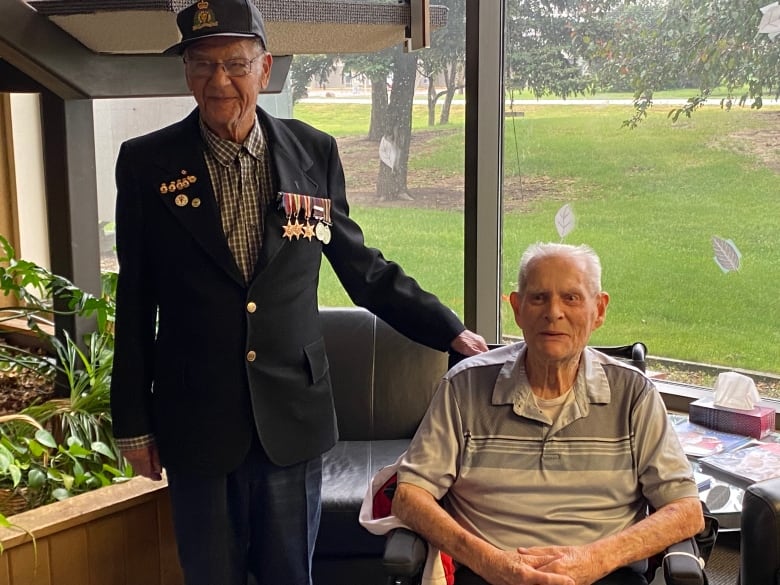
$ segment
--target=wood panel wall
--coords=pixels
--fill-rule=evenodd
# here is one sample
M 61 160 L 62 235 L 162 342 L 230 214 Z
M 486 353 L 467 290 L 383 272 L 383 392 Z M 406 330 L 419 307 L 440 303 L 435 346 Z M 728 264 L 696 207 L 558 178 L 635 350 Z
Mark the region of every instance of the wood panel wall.
M 0 529 L 0 543 L 4 547 L 0 557 L 0 585 L 183 585 L 183 578 L 179 567 L 172 525 L 167 483 L 135 478 L 129 482 L 105 488 L 11 517 L 10 521 L 30 531 L 35 538 L 17 529 Z

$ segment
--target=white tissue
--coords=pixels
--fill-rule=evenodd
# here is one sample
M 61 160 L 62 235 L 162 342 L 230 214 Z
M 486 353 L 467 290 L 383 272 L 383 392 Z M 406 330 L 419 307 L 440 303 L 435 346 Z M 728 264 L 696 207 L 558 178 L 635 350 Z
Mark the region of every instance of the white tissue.
M 714 405 L 727 408 L 742 410 L 752 410 L 760 400 L 759 394 L 754 382 L 750 377 L 734 372 L 725 372 L 718 375 L 714 390 Z

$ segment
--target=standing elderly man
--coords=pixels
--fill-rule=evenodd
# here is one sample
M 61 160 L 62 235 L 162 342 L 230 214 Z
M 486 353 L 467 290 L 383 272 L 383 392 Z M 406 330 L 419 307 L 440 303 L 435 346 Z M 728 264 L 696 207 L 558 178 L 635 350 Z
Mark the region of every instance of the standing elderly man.
M 589 247 L 558 244 L 534 244 L 522 255 L 518 290 L 509 296 L 517 323 L 523 331 L 524 341 L 471 358 L 454 367 L 445 377 L 398 470 L 398 486 L 392 504 L 393 514 L 463 566 L 456 573 L 456 585 L 489 583 L 493 585 L 555 583 L 630 585 L 644 583 L 645 560 L 676 542 L 697 534 L 703 527 L 702 511 L 690 466 L 669 423 L 659 393 L 642 373 L 586 346 L 592 332 L 603 324 L 609 296 L 601 290 L 601 261 Z M 648 504 L 657 511 L 646 517 Z
M 268 585 L 308 585 L 320 511 L 321 454 L 335 444 L 337 431 L 327 360 L 318 314 L 317 287 L 322 254 L 326 256 L 352 299 L 417 341 L 438 349 L 472 354 L 487 349 L 483 339 L 467 330 L 454 314 L 376 249 L 366 248 L 360 228 L 348 216 L 343 173 L 334 139 L 296 120 L 277 120 L 256 107 L 257 96 L 268 84 L 272 64 L 261 15 L 251 0 L 201 0 L 178 13 L 177 22 L 183 39 L 168 52 L 182 54 L 187 84 L 198 106 L 185 120 L 123 144 L 117 161 L 117 251 L 120 264 L 112 399 L 113 429 L 123 452 L 138 473 L 157 480 L 166 468 L 180 558 L 188 585 L 246 585 L 248 581 Z

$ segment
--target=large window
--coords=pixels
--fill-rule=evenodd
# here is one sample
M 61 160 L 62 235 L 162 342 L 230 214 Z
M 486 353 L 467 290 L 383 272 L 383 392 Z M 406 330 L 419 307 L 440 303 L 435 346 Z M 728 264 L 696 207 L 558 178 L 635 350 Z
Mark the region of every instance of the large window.
M 464 308 L 463 291 L 464 60 L 465 0 L 450 0 L 436 3 L 448 5 L 447 27 L 433 32 L 431 48 L 405 53 L 400 46 L 369 55 L 343 55 L 301 56 L 294 59 L 291 73 L 294 116 L 336 136 L 346 177 L 346 190 L 352 216 L 363 228 L 368 245 L 379 248 L 387 258 L 396 261 L 426 289 L 432 292 L 462 317 Z M 321 275 L 320 304 L 334 306 L 352 304 L 326 262 Z
M 655 13 L 647 8 L 619 9 L 606 20 L 594 14 L 550 12 L 517 0 L 507 0 L 505 62 L 506 102 L 503 198 L 503 287 L 507 293 L 516 285 L 517 263 L 524 248 L 535 240 L 590 244 L 600 255 L 604 266 L 603 287 L 612 295 L 607 320 L 592 340 L 600 344 L 623 344 L 639 340 L 645 342 L 653 359 L 650 367 L 671 379 L 711 386 L 720 370 L 748 370 L 764 396 L 780 398 L 778 347 L 780 343 L 780 301 L 774 290 L 780 275 L 780 233 L 777 229 L 780 201 L 776 195 L 777 172 L 772 145 L 780 134 L 778 107 L 765 99 L 762 109 L 738 107 L 736 95 L 750 88 L 718 89 L 696 111 L 686 110 L 687 99 L 712 80 L 691 68 L 677 77 L 661 71 L 670 52 L 663 43 L 676 43 L 673 33 L 657 39 L 657 45 L 645 50 L 660 61 L 643 57 L 646 77 L 638 81 L 631 66 L 641 61 L 634 47 L 619 45 L 637 37 L 650 38 L 650 30 L 629 35 L 612 34 L 621 27 L 650 25 L 664 16 L 663 7 L 674 3 L 658 3 Z M 635 116 L 632 90 L 654 73 L 653 106 L 646 117 Z M 502 305 L 503 333 L 520 336 L 507 304 Z M 758 19 L 752 14 L 741 19 L 754 28 Z M 579 46 L 576 41 L 585 29 L 591 36 Z M 666 113 L 676 109 L 679 116 L 675 123 Z
M 749 371 L 766 397 L 779 397 L 780 362 L 775 356 L 780 338 L 780 303 L 772 288 L 780 273 L 779 232 L 775 227 L 780 201 L 774 194 L 778 107 L 767 98 L 758 110 L 752 97 L 741 105 L 739 95 L 756 91 L 755 84 L 731 74 L 714 77 L 714 66 L 684 69 L 686 42 L 674 45 L 675 60 L 664 43 L 677 37 L 676 20 L 658 25 L 672 2 L 613 8 L 613 1 L 581 4 L 593 14 L 544 9 L 539 3 L 505 0 L 505 94 L 501 280 L 503 297 L 516 286 L 517 263 L 525 246 L 537 240 L 591 244 L 604 260 L 604 287 L 612 296 L 606 324 L 592 339 L 601 345 L 645 341 L 653 359 L 650 368 L 672 379 L 710 387 L 722 369 Z M 464 279 L 476 280 L 464 274 L 465 0 L 439 1 L 449 8 L 447 27 L 433 33 L 432 48 L 406 54 L 398 47 L 370 55 L 297 55 L 285 94 L 260 103 L 276 115 L 296 117 L 336 136 L 342 157 L 351 212 L 364 229 L 367 243 L 382 250 L 464 318 Z M 96 138 L 101 218 L 109 233 L 113 210 L 113 166 L 119 141 L 181 118 L 194 105 L 190 97 L 161 100 L 96 102 L 96 131 L 110 135 Z M 320 302 L 324 305 L 351 304 L 326 262 L 323 267 Z M 758 15 L 745 15 L 727 34 L 754 43 L 753 54 L 766 39 L 756 34 Z M 634 110 L 633 99 L 641 81 L 649 86 L 651 79 L 635 72 L 653 72 L 652 109 Z M 499 303 L 503 338 L 520 337 L 507 302 Z M 705 102 L 687 100 L 706 86 L 714 90 Z M 744 62 L 744 55 L 718 61 L 719 65 Z M 699 0 L 676 0 L 678 8 L 695 4 Z M 753 80 L 771 73 L 753 68 Z M 121 114 L 125 121 L 106 125 L 102 118 L 114 120 Z M 763 85 L 766 96 L 777 86 Z M 666 112 L 677 109 L 676 123 Z

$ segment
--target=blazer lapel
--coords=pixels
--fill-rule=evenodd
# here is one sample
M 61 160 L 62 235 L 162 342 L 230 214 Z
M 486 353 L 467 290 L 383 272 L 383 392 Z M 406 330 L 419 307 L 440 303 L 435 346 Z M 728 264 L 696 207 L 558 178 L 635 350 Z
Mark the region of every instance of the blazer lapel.
M 196 110 L 181 123 L 181 134 L 174 138 L 175 147 L 160 152 L 156 160 L 165 171 L 161 182 L 169 182 L 188 177 L 194 177 L 195 181 L 188 180 L 189 185 L 181 189 L 162 195 L 164 203 L 171 213 L 192 235 L 205 252 L 237 282 L 244 286 L 244 279 L 234 259 L 222 229 L 220 213 L 203 154 L 203 146 L 198 123 L 198 111 Z

